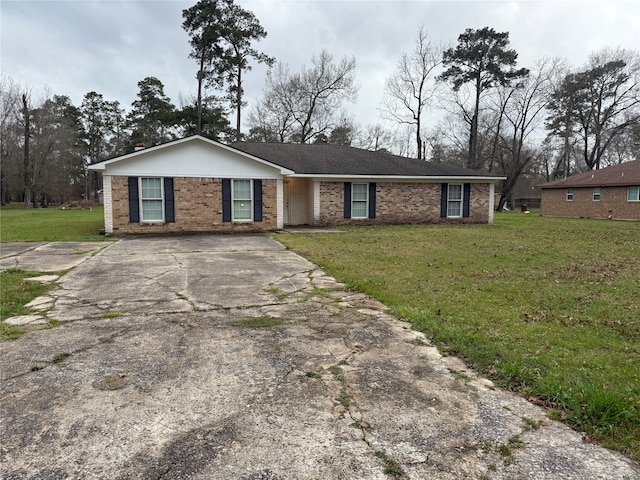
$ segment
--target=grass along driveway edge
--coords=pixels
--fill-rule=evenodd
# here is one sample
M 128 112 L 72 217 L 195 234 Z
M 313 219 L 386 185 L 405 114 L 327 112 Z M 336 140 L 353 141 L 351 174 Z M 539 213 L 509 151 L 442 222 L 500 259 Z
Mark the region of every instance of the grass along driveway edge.
M 640 275 L 640 223 L 550 218 L 514 213 L 497 214 L 495 225 L 435 225 L 344 228 L 344 234 L 281 234 L 276 238 L 293 250 L 323 267 L 329 274 L 387 304 L 398 317 L 410 320 L 415 328 L 425 333 L 444 353 L 455 354 L 500 385 L 548 407 L 550 417 L 564 421 L 605 446 L 622 451 L 635 460 L 640 460 Z

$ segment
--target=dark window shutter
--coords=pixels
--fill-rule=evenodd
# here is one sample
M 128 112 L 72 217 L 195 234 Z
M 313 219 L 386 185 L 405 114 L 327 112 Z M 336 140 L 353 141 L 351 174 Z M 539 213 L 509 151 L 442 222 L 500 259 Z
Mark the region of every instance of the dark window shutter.
M 372 181 L 369 185 L 369 207 L 368 218 L 372 219 L 376 218 L 376 183 Z
M 128 177 L 128 191 L 129 203 L 130 223 L 139 223 L 140 221 L 138 182 L 138 177 Z
M 231 222 L 231 179 L 222 179 L 222 196 L 223 218 L 223 222 Z
M 469 217 L 470 215 L 470 198 L 471 184 L 467 183 L 465 183 L 463 189 L 463 217 Z
M 347 219 L 351 218 L 351 182 L 344 182 L 344 218 Z
M 253 181 L 253 202 L 254 200 L 253 209 L 253 218 L 255 222 L 262 222 L 263 218 L 262 209 L 262 180 L 258 179 Z
M 163 179 L 164 185 L 164 196 L 165 218 L 165 222 L 170 223 L 175 223 L 175 212 L 174 189 L 174 179 L 170 177 L 166 177 Z
M 448 184 L 446 183 L 442 183 L 441 188 L 441 206 L 440 217 L 442 218 L 446 218 L 447 214 L 448 191 Z

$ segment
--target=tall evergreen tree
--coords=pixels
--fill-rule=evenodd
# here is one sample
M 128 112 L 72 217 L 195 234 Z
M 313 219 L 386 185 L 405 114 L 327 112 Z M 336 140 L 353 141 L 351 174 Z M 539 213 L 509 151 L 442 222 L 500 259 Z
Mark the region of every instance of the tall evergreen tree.
M 581 71 L 567 75 L 552 96 L 551 111 L 548 127 L 552 134 L 564 137 L 566 143 L 572 135 L 576 135 L 581 145 L 583 164 L 589 169 L 598 169 L 609 148 L 616 139 L 640 125 L 640 56 L 636 53 L 623 50 L 604 50 L 591 55 L 588 65 Z
M 252 69 L 248 61 L 252 58 L 258 62 L 270 65 L 274 62 L 272 58 L 252 47 L 253 42 L 263 39 L 267 34 L 253 13 L 240 7 L 231 0 L 200 0 L 196 5 L 183 11 L 183 27 L 189 35 L 192 48 L 190 56 L 198 61 L 199 67 L 197 76 L 198 82 L 197 104 L 198 116 L 197 133 L 201 133 L 202 125 L 204 86 L 226 87 L 228 100 L 236 112 L 236 140 L 240 140 L 241 118 L 241 110 L 245 104 L 242 99 L 243 95 L 243 73 Z
M 453 82 L 453 90 L 457 91 L 464 85 L 470 82 L 475 93 L 475 101 L 472 115 L 469 120 L 470 133 L 469 137 L 468 168 L 481 168 L 478 156 L 478 121 L 481 97 L 488 90 L 499 85 L 505 86 L 514 80 L 528 75 L 528 70 L 524 68 L 516 69 L 517 52 L 509 47 L 509 32 L 496 32 L 493 28 L 485 27 L 479 30 L 467 29 L 458 38 L 458 46 L 446 50 L 443 55 L 443 64 L 446 69 L 440 76 L 441 80 Z
M 154 77 L 147 77 L 138 83 L 139 90 L 138 97 L 132 104 L 132 108 L 128 116 L 129 125 L 132 131 L 130 141 L 134 145 L 138 143 L 143 143 L 147 146 L 152 146 L 174 139 L 173 129 L 175 122 L 175 107 L 164 93 L 164 86 L 160 80 Z

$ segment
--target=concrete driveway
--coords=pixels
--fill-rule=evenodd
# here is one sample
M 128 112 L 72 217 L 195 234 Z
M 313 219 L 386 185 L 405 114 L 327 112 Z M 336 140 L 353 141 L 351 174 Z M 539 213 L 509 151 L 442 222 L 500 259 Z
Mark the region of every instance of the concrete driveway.
M 490 382 L 476 377 L 457 358 L 443 356 L 420 334 L 386 312 L 384 306 L 363 295 L 350 292 L 311 263 L 284 248 L 269 236 L 216 236 L 126 238 L 89 257 L 59 280 L 59 288 L 40 301 L 42 317 L 61 321 L 53 328 L 31 325 L 27 334 L 17 341 L 0 343 L 1 392 L 0 477 L 7 479 L 382 479 L 390 477 L 420 479 L 639 479 L 640 469 L 621 455 L 583 441 L 580 434 L 546 418 L 544 410 L 516 396 L 493 388 Z

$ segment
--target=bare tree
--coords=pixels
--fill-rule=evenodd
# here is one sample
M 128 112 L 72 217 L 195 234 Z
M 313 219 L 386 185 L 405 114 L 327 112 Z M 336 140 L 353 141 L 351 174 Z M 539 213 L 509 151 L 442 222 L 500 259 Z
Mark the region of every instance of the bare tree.
M 290 74 L 287 66 L 279 64 L 269 73 L 263 99 L 254 107 L 249 116 L 249 124 L 254 134 L 259 131 L 271 138 L 308 143 L 316 136 L 322 133 L 326 134 L 339 125 L 341 104 L 345 101 L 355 101 L 358 89 L 355 80 L 356 59 L 345 57 L 336 64 L 333 60 L 333 56 L 323 49 L 320 54 L 312 57 L 311 67 L 303 66 L 302 71 L 296 74 Z
M 292 136 L 295 130 L 294 105 L 294 92 L 291 83 L 291 77 L 288 67 L 282 63 L 278 63 L 267 72 L 266 83 L 263 98 L 252 107 L 248 117 L 248 122 L 251 128 L 250 133 L 250 138 L 259 141 L 285 142 Z
M 15 152 L 18 144 L 16 127 L 16 123 L 20 115 L 20 97 L 18 85 L 9 77 L 3 75 L 0 78 L 0 201 L 3 206 L 10 201 L 10 186 L 11 182 L 10 177 L 17 175 L 17 168 L 11 160 L 16 157 Z
M 393 151 L 396 140 L 394 132 L 385 128 L 380 124 L 370 124 L 362 128 L 358 128 L 354 136 L 354 146 L 364 149 L 374 151 L 382 151 L 391 152 Z
M 508 178 L 503 183 L 502 191 L 497 210 L 501 211 L 524 170 L 535 160 L 534 152 L 538 150 L 537 141 L 532 139 L 533 134 L 541 127 L 544 121 L 545 110 L 550 100 L 555 72 L 561 71 L 562 61 L 555 59 L 542 59 L 537 64 L 535 69 L 524 79 L 515 86 L 503 87 L 499 97 L 501 101 L 494 107 L 498 118 L 494 123 L 496 128 L 492 150 L 492 156 L 498 163 L 499 171 Z
M 33 165 L 30 149 L 31 130 L 30 125 L 31 116 L 32 114 L 31 109 L 30 94 L 24 93 L 21 95 L 22 107 L 23 129 L 23 180 L 24 202 L 25 208 L 30 208 L 32 205 L 33 188 L 35 181 L 35 169 Z
M 434 80 L 436 70 L 442 63 L 442 53 L 444 49 L 441 45 L 434 45 L 431 41 L 425 26 L 420 26 L 413 51 L 409 53 L 403 53 L 396 66 L 394 73 L 386 80 L 383 101 L 383 115 L 389 119 L 398 123 L 412 125 L 415 129 L 416 150 L 418 159 L 425 158 L 425 144 L 423 139 L 424 113 L 435 93 L 438 85 Z

